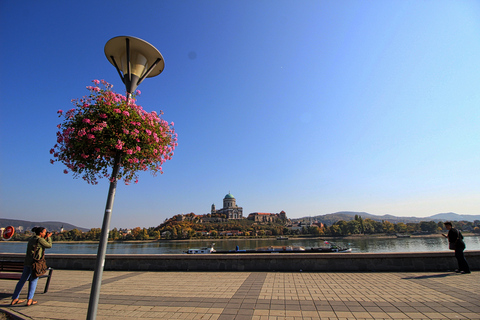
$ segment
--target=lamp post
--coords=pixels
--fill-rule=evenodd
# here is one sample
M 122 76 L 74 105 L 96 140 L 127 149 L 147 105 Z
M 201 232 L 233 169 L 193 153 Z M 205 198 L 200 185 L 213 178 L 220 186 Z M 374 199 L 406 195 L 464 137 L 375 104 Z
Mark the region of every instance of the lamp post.
M 107 42 L 104 49 L 107 59 L 114 65 L 126 87 L 127 99 L 127 105 L 131 95 L 137 87 L 145 78 L 156 76 L 162 72 L 164 68 L 164 62 L 163 57 L 159 51 L 153 46 L 145 41 L 135 37 L 123 36 L 119 36 L 111 39 Z M 101 283 L 103 272 L 109 232 L 109 228 L 115 195 L 117 182 L 117 177 L 121 162 L 122 150 L 117 150 L 115 156 L 111 179 L 101 232 L 90 296 L 87 316 L 87 320 L 92 320 L 96 319 Z

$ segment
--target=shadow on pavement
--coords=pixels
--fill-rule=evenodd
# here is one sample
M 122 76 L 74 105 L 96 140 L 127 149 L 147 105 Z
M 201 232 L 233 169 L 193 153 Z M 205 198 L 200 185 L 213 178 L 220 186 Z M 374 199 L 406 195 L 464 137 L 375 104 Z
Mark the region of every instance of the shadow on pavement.
M 442 273 L 444 274 L 426 275 L 411 277 L 405 277 L 401 279 L 421 279 L 438 278 L 442 278 L 450 276 L 455 275 L 455 273 Z

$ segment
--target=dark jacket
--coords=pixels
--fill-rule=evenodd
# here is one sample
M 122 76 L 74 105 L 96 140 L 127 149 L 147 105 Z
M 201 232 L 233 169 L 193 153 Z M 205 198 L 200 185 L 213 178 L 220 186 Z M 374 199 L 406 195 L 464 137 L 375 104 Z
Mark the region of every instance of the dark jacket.
M 465 249 L 465 244 L 462 239 L 463 239 L 463 236 L 460 231 L 454 228 L 451 228 L 448 233 L 447 235 L 449 243 L 454 243 L 456 249 Z
M 35 251 L 35 246 L 38 241 L 38 254 L 36 258 L 40 258 L 44 253 L 45 248 L 51 248 L 52 246 L 52 239 L 53 238 L 49 237 L 45 239 L 36 235 L 32 237 L 28 240 L 28 241 L 25 260 L 24 261 L 24 265 L 27 266 L 32 266 L 33 262 L 33 258 Z

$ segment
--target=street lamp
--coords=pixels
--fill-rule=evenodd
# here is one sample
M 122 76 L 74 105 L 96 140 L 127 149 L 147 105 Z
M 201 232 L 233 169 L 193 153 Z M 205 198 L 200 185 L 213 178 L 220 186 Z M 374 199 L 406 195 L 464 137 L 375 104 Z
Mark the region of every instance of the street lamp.
M 157 49 L 149 43 L 141 39 L 134 37 L 120 36 L 111 39 L 106 43 L 104 51 L 107 58 L 115 67 L 126 87 L 127 95 L 132 94 L 140 83 L 147 77 L 152 77 L 156 76 L 162 72 L 164 68 L 164 62 L 163 57 Z
M 164 62 L 163 57 L 159 51 L 149 43 L 139 38 L 126 36 L 119 36 L 111 39 L 107 42 L 104 49 L 106 57 L 115 67 L 126 87 L 127 97 L 127 104 L 131 95 L 142 81 L 147 77 L 152 77 L 156 76 L 162 72 L 164 68 Z M 87 316 L 87 320 L 95 320 L 97 311 L 99 298 L 109 232 L 109 228 L 116 189 L 117 181 L 117 177 L 121 162 L 121 150 L 117 150 L 114 161 L 111 179 L 101 232 L 100 239 L 92 284 Z

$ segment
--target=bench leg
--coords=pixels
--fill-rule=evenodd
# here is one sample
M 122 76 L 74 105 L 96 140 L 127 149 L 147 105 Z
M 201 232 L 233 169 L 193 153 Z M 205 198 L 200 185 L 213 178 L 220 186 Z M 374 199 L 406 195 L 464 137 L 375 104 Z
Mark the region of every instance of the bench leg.
M 45 293 L 49 292 L 48 291 L 49 286 L 53 270 L 54 269 L 50 269 L 49 272 L 45 287 L 44 292 Z

